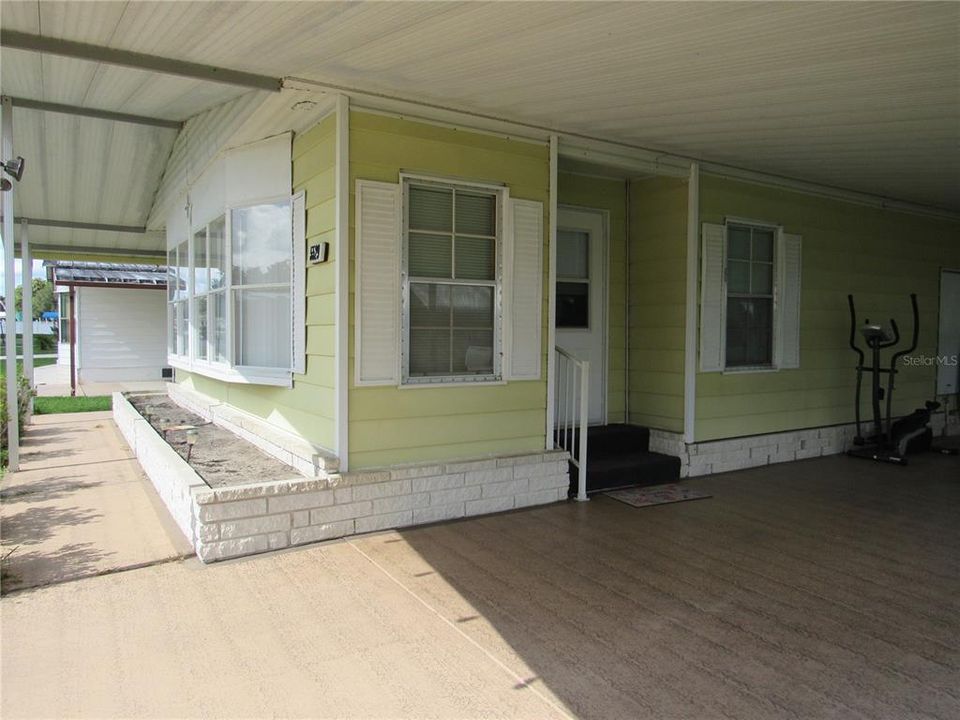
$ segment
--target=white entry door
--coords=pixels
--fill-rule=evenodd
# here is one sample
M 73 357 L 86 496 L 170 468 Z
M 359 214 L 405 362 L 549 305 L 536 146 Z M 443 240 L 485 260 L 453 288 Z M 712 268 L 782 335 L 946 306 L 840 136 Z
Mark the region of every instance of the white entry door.
M 590 362 L 589 397 L 588 415 L 590 424 L 606 424 L 606 340 L 607 260 L 606 217 L 603 211 L 561 206 L 558 214 L 556 277 L 556 344 L 575 357 Z

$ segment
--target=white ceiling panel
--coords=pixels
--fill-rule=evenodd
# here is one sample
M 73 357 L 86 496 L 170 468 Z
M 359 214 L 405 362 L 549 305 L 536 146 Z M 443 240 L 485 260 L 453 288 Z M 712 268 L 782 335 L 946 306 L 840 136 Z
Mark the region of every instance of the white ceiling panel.
M 25 174 L 15 193 L 15 213 L 20 216 L 81 222 L 144 226 L 167 158 L 177 134 L 176 130 L 129 124 L 19 108 L 14 109 L 16 151 L 28 159 Z
M 768 173 L 960 211 L 960 2 L 822 2 L 499 2 L 48 2 L 5 0 L 0 7 L 3 28 L 280 77 L 297 77 L 354 87 Z M 143 222 L 144 204 L 157 190 L 160 169 L 143 170 L 145 163 L 165 164 L 172 132 L 114 127 L 94 130 L 72 118 L 37 112 L 29 129 L 18 123 L 17 141 L 29 154 L 38 197 L 20 193 L 31 214 L 76 213 L 105 222 L 134 217 Z M 183 121 L 215 107 L 207 116 L 221 128 L 237 126 L 229 112 L 249 112 L 248 102 L 231 105 L 244 91 L 230 86 L 6 49 L 0 55 L 4 93 Z M 183 148 L 175 154 L 173 174 L 183 174 Z

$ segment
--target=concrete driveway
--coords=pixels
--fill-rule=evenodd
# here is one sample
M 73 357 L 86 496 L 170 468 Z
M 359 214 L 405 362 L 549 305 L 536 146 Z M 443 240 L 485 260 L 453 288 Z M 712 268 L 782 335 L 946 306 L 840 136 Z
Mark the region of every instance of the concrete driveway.
M 461 630 L 456 621 L 402 587 L 350 542 L 204 567 L 195 559 L 94 578 L 7 597 L 2 602 L 2 717 L 38 717 L 154 717 L 521 718 L 540 719 L 568 717 L 548 688 L 523 683 L 530 671 L 524 665 L 507 663 Z
M 192 548 L 177 528 L 115 426 L 110 412 L 36 415 L 24 435 L 19 472 L 7 474 L 0 483 L 1 555 L 12 552 L 3 563 L 3 593 L 180 558 L 192 554 Z

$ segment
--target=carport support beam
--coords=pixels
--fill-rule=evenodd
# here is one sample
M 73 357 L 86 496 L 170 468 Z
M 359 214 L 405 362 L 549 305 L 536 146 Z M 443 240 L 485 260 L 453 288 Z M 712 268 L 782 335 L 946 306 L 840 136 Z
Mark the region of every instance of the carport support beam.
M 5 324 L 5 331 L 7 415 L 8 470 L 13 473 L 19 469 L 19 420 L 16 338 L 15 283 L 15 254 L 13 196 L 17 182 L 10 177 L 11 189 L 1 193 L 3 210 L 2 235 L 5 258 L 4 287 L 6 309 Z M 2 161 L 13 160 L 12 105 L 8 97 L 3 97 L 0 106 L 2 113 L 0 128 L 2 132 Z
M 32 277 L 32 259 L 28 237 L 29 223 L 25 220 L 20 223 L 21 261 L 23 324 L 22 342 L 23 348 L 23 368 L 24 376 L 31 388 L 35 388 L 34 375 L 33 316 Z M 28 401 L 28 418 L 32 416 L 33 408 L 33 397 L 32 393 Z
M 44 36 L 6 30 L 0 33 L 0 42 L 4 47 L 36 52 L 166 74 L 272 92 L 280 92 L 283 79 L 181 60 Z

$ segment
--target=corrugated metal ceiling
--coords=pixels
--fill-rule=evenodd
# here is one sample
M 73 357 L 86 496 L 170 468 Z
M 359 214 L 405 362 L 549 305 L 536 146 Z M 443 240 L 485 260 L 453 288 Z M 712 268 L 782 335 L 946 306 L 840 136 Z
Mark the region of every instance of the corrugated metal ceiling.
M 946 208 L 960 209 L 960 3 L 445 3 L 19 2 L 6 0 L 0 7 L 3 28 L 278 76 L 295 76 L 360 87 L 820 183 Z M 31 154 L 18 212 L 144 224 L 176 132 L 16 110 L 17 142 Z M 228 86 L 13 50 L 2 51 L 3 92 L 13 95 L 181 120 L 239 96 L 242 90 Z

